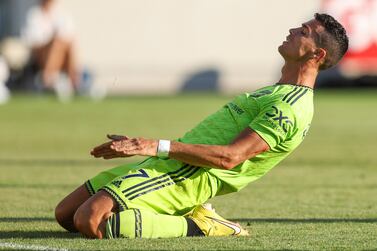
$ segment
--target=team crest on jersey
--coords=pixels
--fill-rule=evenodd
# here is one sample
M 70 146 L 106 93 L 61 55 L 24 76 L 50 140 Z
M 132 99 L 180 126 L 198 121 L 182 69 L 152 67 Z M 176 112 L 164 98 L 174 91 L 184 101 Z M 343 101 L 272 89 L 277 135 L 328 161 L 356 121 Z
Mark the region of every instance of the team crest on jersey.
M 284 116 L 283 112 L 276 107 L 277 106 L 272 106 L 272 112 L 266 112 L 265 115 L 272 119 L 272 120 L 277 122 L 280 127 L 280 129 L 281 127 L 286 134 L 288 132 L 288 128 L 289 126 L 293 126 L 293 122 L 290 120 L 288 116 Z

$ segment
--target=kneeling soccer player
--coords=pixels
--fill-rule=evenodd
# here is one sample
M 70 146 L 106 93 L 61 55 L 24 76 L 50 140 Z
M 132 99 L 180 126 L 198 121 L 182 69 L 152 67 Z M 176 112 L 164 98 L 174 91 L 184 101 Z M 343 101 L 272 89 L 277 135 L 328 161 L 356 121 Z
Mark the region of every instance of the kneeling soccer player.
M 57 220 L 61 226 L 70 231 L 78 231 L 90 238 L 105 238 L 128 237 L 158 238 L 188 236 L 211 236 L 244 235 L 248 234 L 240 226 L 221 217 L 208 204 L 202 205 L 211 197 L 238 191 L 251 182 L 261 177 L 296 148 L 303 140 L 309 128 L 313 113 L 313 89 L 318 72 L 334 65 L 341 59 L 348 47 L 348 39 L 344 28 L 331 16 L 324 14 L 315 14 L 315 18 L 296 28 L 290 29 L 287 38 L 278 49 L 285 61 L 279 83 L 258 90 L 253 93 L 240 95 L 200 123 L 181 138 L 174 141 L 122 137 L 110 134 L 110 141 L 94 148 L 91 153 L 94 157 L 107 159 L 137 155 L 150 156 L 140 163 L 123 165 L 101 173 L 89 180 L 70 194 L 59 203 L 55 212 Z

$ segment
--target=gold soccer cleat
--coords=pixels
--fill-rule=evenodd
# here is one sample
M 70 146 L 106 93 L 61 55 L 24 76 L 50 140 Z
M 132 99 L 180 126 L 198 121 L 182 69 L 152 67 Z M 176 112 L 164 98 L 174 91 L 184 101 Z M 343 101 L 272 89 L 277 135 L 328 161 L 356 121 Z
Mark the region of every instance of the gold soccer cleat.
M 195 207 L 189 216 L 197 225 L 202 231 L 206 236 L 245 236 L 249 235 L 248 231 L 243 229 L 239 224 L 226 220 L 216 213 L 211 204 L 207 203 Z

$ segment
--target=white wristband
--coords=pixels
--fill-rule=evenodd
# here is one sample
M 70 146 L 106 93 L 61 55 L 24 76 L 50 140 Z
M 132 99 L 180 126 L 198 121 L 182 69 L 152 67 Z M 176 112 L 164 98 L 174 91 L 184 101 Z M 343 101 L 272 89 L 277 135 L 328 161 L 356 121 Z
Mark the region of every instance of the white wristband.
M 168 157 L 170 149 L 170 144 L 172 143 L 168 140 L 159 140 L 157 151 L 157 156 L 160 157 Z

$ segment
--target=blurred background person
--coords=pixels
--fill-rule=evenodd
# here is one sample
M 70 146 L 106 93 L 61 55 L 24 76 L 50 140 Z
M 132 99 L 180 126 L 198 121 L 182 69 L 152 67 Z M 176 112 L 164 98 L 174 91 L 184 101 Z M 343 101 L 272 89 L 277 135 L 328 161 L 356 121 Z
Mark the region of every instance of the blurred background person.
M 26 22 L 23 32 L 23 38 L 29 46 L 31 50 L 32 61 L 37 65 L 39 73 L 38 72 L 39 81 L 44 89 L 53 89 L 61 99 L 68 99 L 72 96 L 73 91 L 77 91 L 79 82 L 79 77 L 74 44 L 74 29 L 72 19 L 58 8 L 57 1 L 53 0 L 40 0 L 38 5 L 31 8 L 27 13 Z
M 0 55 L 0 105 L 3 104 L 4 104 L 9 100 L 10 96 L 9 90 L 8 89 L 5 84 L 6 84 L 7 81 L 9 76 L 9 71 L 8 66 L 5 60 L 1 54 Z

